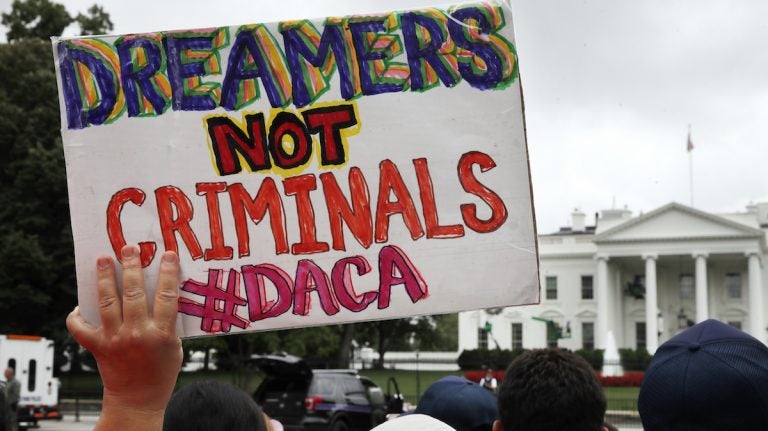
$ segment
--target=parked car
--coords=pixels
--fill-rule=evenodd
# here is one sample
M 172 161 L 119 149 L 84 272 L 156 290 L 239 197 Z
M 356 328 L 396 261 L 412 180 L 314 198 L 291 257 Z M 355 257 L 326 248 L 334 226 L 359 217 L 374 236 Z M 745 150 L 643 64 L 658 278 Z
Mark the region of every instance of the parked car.
M 385 421 L 387 413 L 402 413 L 402 397 L 393 379 L 393 393 L 385 394 L 381 388 L 368 378 L 358 375 L 356 370 L 313 370 L 300 358 L 289 355 L 253 355 L 252 362 L 267 375 L 254 394 L 254 398 L 267 414 L 281 422 L 286 431 L 367 431 Z

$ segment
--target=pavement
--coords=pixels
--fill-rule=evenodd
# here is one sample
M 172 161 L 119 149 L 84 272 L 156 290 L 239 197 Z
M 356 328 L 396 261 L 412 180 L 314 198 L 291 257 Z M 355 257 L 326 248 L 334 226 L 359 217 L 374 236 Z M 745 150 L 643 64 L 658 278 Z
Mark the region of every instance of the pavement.
M 79 423 L 75 421 L 75 416 L 71 414 L 65 414 L 63 419 L 60 421 L 41 421 L 39 430 L 50 431 L 92 431 L 98 419 L 98 415 L 90 413 L 92 414 L 81 414 Z M 619 431 L 643 431 L 641 427 L 620 427 Z
M 90 431 L 94 428 L 99 416 L 95 414 L 81 414 L 78 422 L 76 422 L 74 414 L 64 414 L 64 418 L 60 421 L 39 421 L 40 426 L 39 430 L 50 431 Z

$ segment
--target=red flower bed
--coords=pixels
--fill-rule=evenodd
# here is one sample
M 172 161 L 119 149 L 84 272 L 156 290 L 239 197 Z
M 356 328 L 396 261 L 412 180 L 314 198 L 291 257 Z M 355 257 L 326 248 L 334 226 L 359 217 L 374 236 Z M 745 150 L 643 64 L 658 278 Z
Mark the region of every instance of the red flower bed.
M 644 379 L 644 372 L 636 371 L 627 371 L 621 376 L 604 376 L 600 373 L 596 373 L 599 380 L 603 386 L 614 387 L 639 387 Z
M 464 377 L 468 380 L 477 383 L 485 376 L 486 372 L 485 370 L 470 370 L 464 372 Z M 504 375 L 504 370 L 492 370 L 493 376 L 498 380 L 496 381 L 500 384 L 503 379 Z
M 596 372 L 597 378 L 603 386 L 612 387 L 640 387 L 644 377 L 644 372 L 638 371 L 627 371 L 621 376 L 604 376 L 600 373 Z M 485 375 L 485 371 L 481 370 L 464 371 L 464 377 L 469 380 L 478 383 Z M 500 370 L 494 370 L 493 373 L 494 376 L 500 384 L 504 376 L 504 371 Z

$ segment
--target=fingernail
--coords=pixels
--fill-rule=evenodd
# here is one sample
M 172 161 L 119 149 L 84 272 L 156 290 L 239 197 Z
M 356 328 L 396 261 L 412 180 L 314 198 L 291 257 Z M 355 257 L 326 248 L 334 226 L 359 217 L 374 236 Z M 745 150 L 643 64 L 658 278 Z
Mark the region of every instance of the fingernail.
M 131 258 L 135 256 L 137 252 L 136 248 L 133 246 L 126 246 L 124 247 L 123 247 L 121 252 L 123 258 Z
M 106 269 L 109 267 L 111 263 L 111 259 L 108 257 L 99 257 L 97 260 L 97 268 L 100 269 Z
M 178 255 L 175 253 L 170 251 L 166 251 L 163 255 L 162 257 L 162 261 L 166 263 L 172 264 L 178 262 Z

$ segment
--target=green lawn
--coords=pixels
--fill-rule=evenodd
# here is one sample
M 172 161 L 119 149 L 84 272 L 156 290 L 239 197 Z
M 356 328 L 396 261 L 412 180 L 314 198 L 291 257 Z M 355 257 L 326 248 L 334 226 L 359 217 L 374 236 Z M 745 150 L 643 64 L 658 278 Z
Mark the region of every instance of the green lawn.
M 401 391 L 408 402 L 415 404 L 418 400 L 417 393 L 422 394 L 429 385 L 440 378 L 447 375 L 464 375 L 461 371 L 450 372 L 444 371 L 423 371 L 387 370 L 361 370 L 360 374 L 365 376 L 377 383 L 386 393 L 388 381 L 392 376 L 396 380 Z M 97 391 L 101 389 L 101 381 L 97 373 L 84 373 L 73 375 L 66 375 L 61 378 L 61 390 L 66 392 L 71 390 L 86 391 Z M 236 380 L 233 374 L 228 372 L 211 371 L 207 372 L 180 373 L 177 386 L 183 386 L 196 380 L 207 379 L 218 380 L 236 384 Z M 605 387 L 606 399 L 636 400 L 640 389 L 636 387 Z M 252 374 L 247 377 L 244 387 L 249 393 L 255 390 L 263 377 L 259 374 Z
M 605 387 L 604 390 L 607 399 L 637 399 L 639 392 L 639 387 Z
M 460 371 L 453 372 L 447 371 L 420 371 L 417 376 L 416 371 L 396 370 L 361 370 L 360 374 L 369 378 L 379 385 L 386 393 L 388 381 L 390 377 L 394 377 L 399 387 L 407 402 L 414 404 L 417 402 L 417 392 L 420 394 L 424 392 L 427 387 L 440 378 L 449 375 L 463 375 Z

